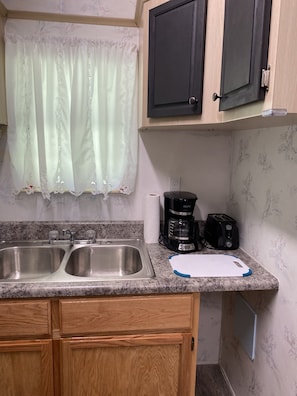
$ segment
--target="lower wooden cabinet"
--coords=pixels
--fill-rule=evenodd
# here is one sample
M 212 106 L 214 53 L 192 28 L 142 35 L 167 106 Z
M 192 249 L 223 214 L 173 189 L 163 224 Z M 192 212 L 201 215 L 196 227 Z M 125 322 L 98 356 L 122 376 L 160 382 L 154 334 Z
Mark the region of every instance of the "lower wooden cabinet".
M 62 396 L 116 396 L 120 395 L 133 396 L 158 396 L 190 395 L 189 363 L 191 351 L 192 334 L 180 334 L 149 335 L 116 337 L 100 337 L 63 340 L 61 352 L 62 358 Z
M 31 300 L 0 300 L 0 396 L 54 396 L 53 353 L 51 331 L 51 303 L 49 299 L 35 299 Z
M 176 396 L 195 396 L 196 357 L 198 332 L 199 304 L 199 294 L 183 294 L 175 295 L 133 296 L 86 298 L 11 300 L 0 301 L 0 396 L 6 396 Z
M 0 392 L 1 396 L 54 396 L 53 377 L 52 340 L 31 340 L 29 341 L 4 341 L 0 342 Z

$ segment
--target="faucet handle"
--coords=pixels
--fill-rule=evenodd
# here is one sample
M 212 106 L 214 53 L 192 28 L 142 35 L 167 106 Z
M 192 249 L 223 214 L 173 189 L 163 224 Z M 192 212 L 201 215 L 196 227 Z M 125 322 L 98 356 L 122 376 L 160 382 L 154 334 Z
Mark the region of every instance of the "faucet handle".
M 49 230 L 49 242 L 51 245 L 54 241 L 59 239 L 59 231 L 55 230 L 51 230 L 50 232 Z
M 95 243 L 96 241 L 96 231 L 91 229 L 86 231 L 86 238 L 88 243 Z

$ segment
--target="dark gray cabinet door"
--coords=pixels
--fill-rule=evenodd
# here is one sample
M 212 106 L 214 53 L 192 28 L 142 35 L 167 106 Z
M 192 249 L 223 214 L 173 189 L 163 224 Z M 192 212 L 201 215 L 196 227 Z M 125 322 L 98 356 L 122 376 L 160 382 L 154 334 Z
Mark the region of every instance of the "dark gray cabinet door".
M 149 61 L 148 84 L 148 117 L 156 117 L 202 114 L 202 97 L 205 35 L 206 9 L 206 0 L 172 0 L 151 10 L 149 16 Z
M 219 110 L 225 110 L 233 108 L 249 103 L 264 99 L 265 93 L 265 87 L 261 87 L 261 83 L 262 69 L 267 69 L 267 62 L 269 39 L 270 18 L 271 8 L 271 0 L 225 0 L 225 11 L 222 66 L 220 96 L 221 96 Z

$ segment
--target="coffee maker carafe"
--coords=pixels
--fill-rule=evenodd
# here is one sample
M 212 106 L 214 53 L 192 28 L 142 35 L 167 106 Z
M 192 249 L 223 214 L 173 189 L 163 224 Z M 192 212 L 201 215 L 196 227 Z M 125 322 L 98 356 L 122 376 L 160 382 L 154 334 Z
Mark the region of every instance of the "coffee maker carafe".
M 196 194 L 184 191 L 172 191 L 164 193 L 164 216 L 163 243 L 171 250 L 181 253 L 189 253 L 198 250 L 198 243 L 199 233 L 198 224 L 195 220 L 193 214 L 194 209 L 197 198 Z

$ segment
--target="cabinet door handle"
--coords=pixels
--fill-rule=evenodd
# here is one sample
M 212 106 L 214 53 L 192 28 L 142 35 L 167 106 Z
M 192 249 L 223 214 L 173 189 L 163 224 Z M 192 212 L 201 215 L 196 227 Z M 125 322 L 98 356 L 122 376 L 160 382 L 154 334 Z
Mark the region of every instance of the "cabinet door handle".
M 222 99 L 222 96 L 218 95 L 217 93 L 213 93 L 212 98 L 213 101 L 216 101 L 218 99 Z
M 188 99 L 188 103 L 191 105 L 194 105 L 198 103 L 198 99 L 194 96 L 193 96 Z

